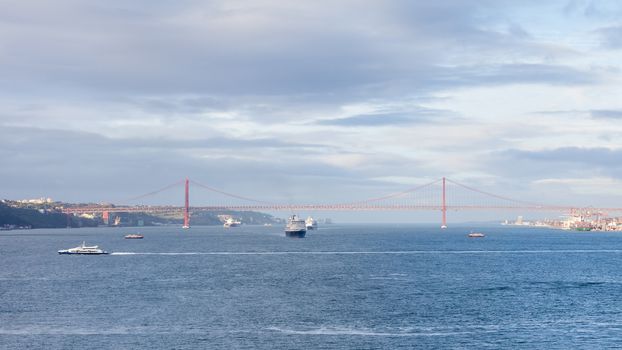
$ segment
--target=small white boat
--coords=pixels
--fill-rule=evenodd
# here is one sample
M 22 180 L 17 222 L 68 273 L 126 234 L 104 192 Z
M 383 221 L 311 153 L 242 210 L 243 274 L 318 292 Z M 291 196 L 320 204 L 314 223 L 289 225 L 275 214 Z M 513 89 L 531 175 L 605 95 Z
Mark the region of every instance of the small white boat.
M 477 232 L 472 232 L 468 234 L 468 237 L 471 238 L 480 238 L 485 237 L 485 234 Z
M 77 247 L 64 250 L 60 250 L 59 249 L 58 254 L 73 254 L 92 255 L 96 255 L 109 254 L 109 253 L 99 248 L 97 245 L 93 246 L 86 246 L 84 240 L 81 245 Z
M 305 220 L 306 228 L 308 230 L 313 230 L 317 229 L 317 221 L 310 216 Z
M 143 239 L 144 237 L 143 235 L 139 234 L 129 234 L 123 237 L 126 239 Z

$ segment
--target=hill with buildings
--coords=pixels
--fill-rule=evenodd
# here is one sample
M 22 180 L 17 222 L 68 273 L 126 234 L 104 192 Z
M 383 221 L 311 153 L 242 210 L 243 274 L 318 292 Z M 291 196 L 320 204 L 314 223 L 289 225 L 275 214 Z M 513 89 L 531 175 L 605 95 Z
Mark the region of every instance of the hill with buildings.
M 146 226 L 183 224 L 183 215 L 179 213 L 156 215 L 145 213 L 111 213 L 110 217 L 105 218 L 100 214 L 67 215 L 62 212 L 62 208 L 88 206 L 92 204 L 80 204 L 57 202 L 48 199 L 43 198 L 32 200 L 0 200 L 0 229 L 58 228 L 71 227 L 121 226 Z M 245 224 L 257 224 L 257 225 L 278 223 L 281 221 L 268 214 L 249 211 L 206 211 L 193 213 L 191 220 L 192 225 L 223 225 L 222 218 L 231 216 Z
M 93 227 L 98 225 L 97 221 L 91 219 L 73 216 L 68 216 L 60 212 L 54 210 L 12 206 L 4 202 L 0 204 L 0 229 L 15 229 L 46 228 L 79 227 Z

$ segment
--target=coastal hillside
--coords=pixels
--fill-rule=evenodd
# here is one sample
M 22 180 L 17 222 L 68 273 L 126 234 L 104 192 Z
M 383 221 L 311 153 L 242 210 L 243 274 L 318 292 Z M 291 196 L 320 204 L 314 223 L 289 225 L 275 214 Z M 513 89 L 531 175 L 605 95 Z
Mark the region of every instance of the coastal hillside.
M 168 215 L 156 215 L 144 213 L 111 213 L 110 219 L 106 222 L 101 216 L 85 214 L 79 216 L 73 215 L 68 216 L 60 212 L 60 207 L 75 206 L 75 204 L 62 203 L 58 202 L 51 205 L 24 204 L 16 201 L 5 200 L 0 202 L 0 229 L 58 228 L 71 227 L 93 227 L 101 225 L 110 226 L 146 226 L 183 224 L 183 216 L 179 213 Z M 268 214 L 249 211 L 223 211 L 213 212 L 204 211 L 192 213 L 191 220 L 191 225 L 223 225 L 223 217 L 231 216 L 239 220 L 244 224 L 257 225 L 280 223 L 279 219 Z
M 72 216 L 68 219 L 67 215 L 57 212 L 49 211 L 42 209 L 23 208 L 13 207 L 0 202 L 0 228 L 6 229 L 19 228 L 60 228 L 69 226 L 74 227 L 89 227 L 98 225 L 96 220 L 85 218 Z

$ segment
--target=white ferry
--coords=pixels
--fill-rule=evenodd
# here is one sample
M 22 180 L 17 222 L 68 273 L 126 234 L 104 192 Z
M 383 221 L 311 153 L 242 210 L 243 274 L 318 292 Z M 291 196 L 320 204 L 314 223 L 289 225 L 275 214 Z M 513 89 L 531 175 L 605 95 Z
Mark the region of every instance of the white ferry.
M 307 231 L 306 226 L 305 220 L 299 219 L 296 215 L 292 215 L 288 220 L 288 222 L 285 228 L 285 233 L 287 237 L 296 237 L 301 238 L 305 237 L 306 231 Z
M 305 220 L 306 229 L 309 230 L 313 230 L 317 229 L 317 221 L 310 216 Z
M 59 249 L 58 254 L 73 254 L 92 255 L 96 255 L 109 254 L 108 252 L 101 249 L 96 245 L 94 246 L 86 246 L 84 240 L 81 245 L 77 247 L 64 250 L 60 250 Z

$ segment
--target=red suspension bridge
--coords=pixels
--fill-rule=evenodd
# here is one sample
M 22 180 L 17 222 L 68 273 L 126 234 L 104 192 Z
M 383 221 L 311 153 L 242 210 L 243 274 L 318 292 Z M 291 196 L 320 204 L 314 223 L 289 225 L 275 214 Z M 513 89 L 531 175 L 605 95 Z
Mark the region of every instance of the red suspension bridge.
M 100 214 L 106 217 L 112 212 L 117 213 L 129 212 L 160 213 L 183 213 L 184 221 L 184 227 L 189 227 L 191 212 L 204 211 L 222 211 L 226 210 L 245 211 L 437 211 L 441 213 L 441 227 L 447 227 L 447 211 L 482 210 L 510 210 L 515 211 L 575 213 L 581 211 L 605 214 L 613 212 L 622 212 L 622 208 L 579 208 L 570 206 L 548 205 L 520 200 L 498 195 L 471 187 L 443 177 L 429 183 L 379 197 L 350 202 L 329 204 L 282 204 L 259 200 L 223 191 L 189 179 L 182 180 L 155 191 L 131 198 L 126 201 L 138 201 L 170 189 L 183 186 L 185 197 L 184 206 L 122 205 L 118 206 L 106 205 L 72 207 L 63 209 L 64 213 L 69 215 L 84 214 Z M 204 190 L 209 191 L 217 204 L 202 206 L 190 206 L 190 184 Z

